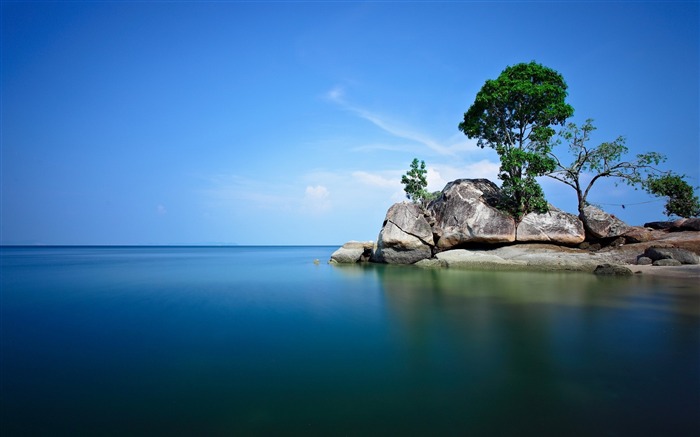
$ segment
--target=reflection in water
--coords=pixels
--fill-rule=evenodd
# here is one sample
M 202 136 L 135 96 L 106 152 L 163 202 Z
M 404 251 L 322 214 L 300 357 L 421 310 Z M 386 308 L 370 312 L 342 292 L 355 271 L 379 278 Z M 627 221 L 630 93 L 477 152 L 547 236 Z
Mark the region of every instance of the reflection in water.
M 332 248 L 0 248 L 1 329 L 0 428 L 2 435 L 472 435 L 635 435 L 700 435 L 700 335 L 699 286 L 694 283 L 641 278 L 602 279 L 586 274 L 483 272 L 374 265 L 338 266 L 314 264 L 313 259 L 327 259 Z
M 483 272 L 452 270 L 425 270 L 387 266 L 378 270 L 396 335 L 404 345 L 407 380 L 418 381 L 411 396 L 428 404 L 425 408 L 445 411 L 459 409 L 470 426 L 479 432 L 518 435 L 539 433 L 598 435 L 632 431 L 633 435 L 683 435 L 699 424 L 690 410 L 700 407 L 700 393 L 689 388 L 700 389 L 698 362 L 698 287 L 683 281 L 660 287 L 658 282 L 640 278 L 599 278 L 591 274 L 510 272 Z M 657 417 L 664 413 L 663 420 L 653 421 L 638 417 L 641 411 Z M 666 398 L 664 408 L 659 409 L 658 396 Z M 459 408 L 451 403 L 460 399 Z

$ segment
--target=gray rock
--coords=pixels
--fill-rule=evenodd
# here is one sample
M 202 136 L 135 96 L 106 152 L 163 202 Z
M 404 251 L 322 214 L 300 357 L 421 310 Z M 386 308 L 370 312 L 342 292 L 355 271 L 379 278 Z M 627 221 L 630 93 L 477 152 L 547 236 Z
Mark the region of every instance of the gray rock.
M 679 266 L 683 264 L 679 261 L 674 259 L 661 259 L 654 261 L 652 265 L 655 266 Z
M 631 270 L 625 266 L 610 264 L 604 264 L 597 266 L 593 272 L 595 275 L 604 276 L 630 276 L 633 274 Z
M 431 203 L 428 208 L 435 221 L 433 230 L 437 237 L 437 247 L 442 250 L 453 248 L 467 243 L 506 243 L 515 241 L 515 221 L 510 215 L 496 208 L 496 203 L 500 195 L 500 190 L 495 184 L 485 179 L 459 179 L 449 183 L 443 190 L 440 197 Z
M 608 238 L 619 237 L 623 235 L 628 231 L 630 227 L 622 221 L 600 209 L 591 205 L 589 205 L 584 208 L 584 216 L 591 236 L 595 238 Z
M 637 265 L 650 265 L 654 262 L 653 261 L 651 258 L 643 256 L 641 256 L 637 258 Z
M 595 254 L 579 250 L 548 244 L 518 244 L 487 250 L 476 250 L 454 249 L 436 254 L 436 258 L 446 263 L 449 268 L 457 268 L 499 270 L 526 270 L 549 271 L 572 271 L 591 272 L 600 264 L 613 261 L 608 255 Z
M 649 228 L 657 230 L 666 230 L 672 228 L 674 222 L 670 221 L 657 221 L 653 222 L 648 222 L 644 224 L 644 228 Z
M 665 259 L 671 259 L 679 261 L 682 264 L 699 264 L 700 260 L 697 254 L 687 250 L 673 247 L 667 248 L 651 247 L 645 250 L 644 255 L 654 261 Z
M 332 263 L 353 263 L 369 261 L 374 244 L 372 241 L 366 242 L 351 241 L 346 243 L 332 254 L 330 261 Z
M 525 215 L 517 227 L 516 234 L 516 241 L 521 242 L 550 242 L 564 244 L 578 244 L 584 241 L 585 235 L 583 224 L 577 216 L 563 211 L 549 204 L 549 212 L 541 214 L 533 212 Z
M 432 247 L 433 235 L 432 230 L 420 207 L 411 203 L 402 202 L 392 205 L 388 211 L 381 231 L 380 231 L 372 261 L 393 264 L 412 264 L 420 260 L 430 258 L 432 254 Z
M 690 218 L 685 220 L 679 228 L 683 231 L 700 231 L 700 218 Z

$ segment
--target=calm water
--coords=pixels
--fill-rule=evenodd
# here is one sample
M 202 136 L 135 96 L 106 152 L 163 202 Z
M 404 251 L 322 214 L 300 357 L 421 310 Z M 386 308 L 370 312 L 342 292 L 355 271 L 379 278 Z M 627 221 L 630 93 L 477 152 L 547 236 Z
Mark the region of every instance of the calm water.
M 224 248 L 1 248 L 1 427 L 2 435 L 497 435 L 700 436 L 700 283 L 639 278 L 601 279 L 590 275 L 499 272 L 436 271 L 394 266 L 332 266 L 325 263 L 335 247 L 234 247 Z

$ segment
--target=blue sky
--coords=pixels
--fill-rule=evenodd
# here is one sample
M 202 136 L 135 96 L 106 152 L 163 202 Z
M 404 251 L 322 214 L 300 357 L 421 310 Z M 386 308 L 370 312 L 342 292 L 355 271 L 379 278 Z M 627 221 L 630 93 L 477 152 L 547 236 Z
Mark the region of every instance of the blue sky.
M 700 8 L 698 2 L 2 2 L 1 200 L 0 244 L 341 244 L 349 239 L 374 240 L 389 205 L 404 198 L 400 178 L 414 157 L 427 161 L 431 191 L 456 178 L 495 177 L 499 161 L 493 151 L 480 149 L 456 128 L 485 80 L 494 78 L 508 65 L 535 60 L 562 73 L 569 86 L 569 102 L 575 109 L 574 122 L 593 118 L 598 128 L 591 142 L 598 143 L 625 135 L 631 154 L 654 150 L 667 154 L 666 168 L 688 175 L 690 184 L 699 185 L 700 114 L 699 107 Z M 627 187 L 600 183 L 588 198 L 632 224 L 663 219 L 663 202 Z M 575 193 L 556 181 L 542 180 L 549 201 L 563 209 L 575 212 Z

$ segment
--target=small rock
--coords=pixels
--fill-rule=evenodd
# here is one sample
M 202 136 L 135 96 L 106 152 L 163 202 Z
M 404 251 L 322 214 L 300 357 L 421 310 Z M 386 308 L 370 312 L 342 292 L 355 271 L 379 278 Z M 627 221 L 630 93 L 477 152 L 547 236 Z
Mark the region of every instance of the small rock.
M 603 264 L 596 267 L 593 273 L 600 276 L 632 276 L 632 271 L 628 268 L 624 266 L 619 265 L 607 264 Z
M 442 268 L 447 267 L 447 262 L 444 261 L 436 258 L 433 258 L 429 259 L 423 259 L 413 264 L 418 267 L 429 268 Z
M 683 264 L 679 261 L 674 259 L 661 259 L 654 261 L 652 265 L 655 266 L 679 266 Z
M 653 261 L 651 258 L 643 256 L 639 256 L 637 259 L 637 265 L 652 265 Z
M 355 263 L 368 261 L 371 254 L 374 243 L 372 241 L 366 242 L 351 241 L 346 243 L 332 254 L 330 262 L 343 264 L 346 263 Z
M 611 241 L 608 245 L 610 247 L 619 247 L 625 244 L 626 240 L 624 237 L 618 237 Z

